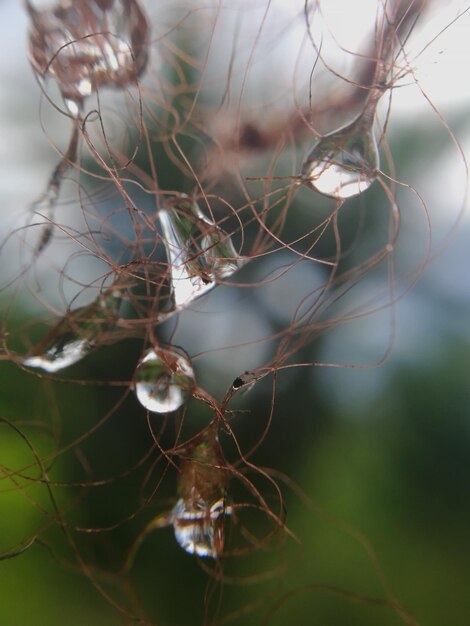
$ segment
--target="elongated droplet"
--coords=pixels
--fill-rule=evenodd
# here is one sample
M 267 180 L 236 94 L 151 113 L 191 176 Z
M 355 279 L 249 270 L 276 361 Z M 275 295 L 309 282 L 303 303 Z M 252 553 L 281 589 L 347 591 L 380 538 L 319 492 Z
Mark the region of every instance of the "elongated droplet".
M 137 537 L 130 549 L 125 564 L 125 570 L 128 571 L 133 565 L 136 555 L 146 536 L 155 530 L 172 525 L 177 542 L 186 552 L 202 557 L 217 558 L 224 550 L 224 516 L 232 514 L 232 507 L 227 504 L 226 496 L 229 476 L 214 427 L 204 431 L 185 449 L 178 453 L 180 457 L 180 463 L 178 479 L 178 500 L 172 509 L 155 517 Z
M 22 359 L 22 364 L 28 367 L 39 368 L 51 373 L 61 370 L 79 361 L 94 349 L 111 331 L 119 317 L 119 310 L 121 302 L 121 296 L 119 291 L 111 289 L 98 297 L 93 303 L 66 314 L 51 330 L 30 355 Z
M 34 70 L 43 78 L 50 74 L 56 81 L 72 116 L 79 117 L 83 100 L 97 89 L 104 86 L 123 87 L 136 80 L 147 65 L 149 29 L 147 20 L 136 0 L 83 0 L 79 1 L 61 0 L 52 8 L 40 11 L 27 3 L 32 22 L 30 34 L 30 60 Z
M 242 261 L 237 254 L 230 237 L 221 229 L 204 215 L 197 204 L 186 197 L 181 197 L 166 209 L 160 210 L 159 215 L 169 262 L 175 308 L 182 308 L 214 287 L 218 280 L 228 279 L 242 265 Z
M 303 182 L 318 192 L 339 200 L 343 200 L 363 192 L 369 188 L 376 178 L 379 165 L 379 152 L 371 124 L 365 124 L 360 116 L 351 123 L 317 140 L 305 161 L 302 170 Z
M 190 361 L 186 356 L 174 349 L 159 348 L 149 350 L 138 364 L 135 377 L 135 392 L 140 403 L 151 412 L 165 413 L 176 411 L 189 399 L 195 386 L 195 377 Z
M 202 557 L 210 557 L 215 558 L 223 551 L 224 541 L 224 515 L 231 514 L 231 509 L 226 503 L 226 491 L 228 484 L 228 472 L 223 469 L 225 465 L 219 443 L 212 433 L 208 433 L 190 449 L 181 464 L 178 485 L 178 489 L 180 497 L 173 510 L 171 516 L 176 539 L 180 545 L 186 552 Z
M 74 125 L 69 142 L 68 147 L 62 158 L 52 173 L 48 186 L 44 195 L 33 205 L 35 212 L 45 217 L 47 221 L 44 226 L 38 243 L 35 249 L 35 256 L 39 255 L 48 245 L 53 235 L 55 210 L 58 203 L 61 188 L 64 175 L 71 166 L 76 163 L 78 147 L 79 129 L 78 125 Z

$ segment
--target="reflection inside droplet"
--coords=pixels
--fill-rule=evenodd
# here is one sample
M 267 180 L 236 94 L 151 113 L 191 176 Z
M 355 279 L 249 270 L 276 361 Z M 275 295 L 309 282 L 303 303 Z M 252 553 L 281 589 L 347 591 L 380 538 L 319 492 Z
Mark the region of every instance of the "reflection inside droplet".
M 83 100 L 99 87 L 110 85 L 122 87 L 137 79 L 147 64 L 149 30 L 147 20 L 136 0 L 115 0 L 111 3 L 98 0 L 89 0 L 85 2 L 68 2 L 62 0 L 53 8 L 40 11 L 29 6 L 31 19 L 30 46 L 30 58 L 33 67 L 40 77 L 53 76 L 57 83 L 72 115 L 78 116 Z
M 218 280 L 226 280 L 242 265 L 242 261 L 236 252 L 230 237 L 221 229 L 204 215 L 196 203 L 183 196 L 167 208 L 160 211 L 159 216 L 168 258 L 175 308 L 182 308 L 214 287 Z
M 195 386 L 195 379 L 193 369 L 188 358 L 174 349 L 161 349 L 150 349 L 138 364 L 135 377 L 135 392 L 140 403 L 149 411 L 159 413 L 165 413 L 175 411 L 181 407 L 190 397 Z
M 50 373 L 54 373 L 71 365 L 79 361 L 93 349 L 93 345 L 87 340 L 79 340 L 71 338 L 69 341 L 59 342 L 53 345 L 42 355 L 26 357 L 22 361 L 23 366 L 42 369 Z
M 376 140 L 371 125 L 365 127 L 360 117 L 352 123 L 317 140 L 303 165 L 302 174 L 305 184 L 322 194 L 341 200 L 360 194 L 369 188 L 376 178 L 379 165 L 379 154 Z
M 23 358 L 21 362 L 24 366 L 42 369 L 50 373 L 59 371 L 79 361 L 92 351 L 111 332 L 119 317 L 119 311 L 121 303 L 121 293 L 117 290 L 112 289 L 100 295 L 93 303 L 66 314 L 49 332 L 28 357 Z
M 211 429 L 202 434 L 183 454 L 178 481 L 178 492 L 180 497 L 170 515 L 169 521 L 173 524 L 176 539 L 182 548 L 189 553 L 202 557 L 217 558 L 224 550 L 224 516 L 231 514 L 232 510 L 227 504 L 226 497 L 229 476 L 216 432 Z
M 202 557 L 209 557 L 216 558 L 223 548 L 223 515 L 232 512 L 229 508 L 225 506 L 225 500 L 221 498 L 209 507 L 204 500 L 200 499 L 190 502 L 180 499 L 173 510 L 173 525 L 176 539 L 181 547 L 187 552 Z

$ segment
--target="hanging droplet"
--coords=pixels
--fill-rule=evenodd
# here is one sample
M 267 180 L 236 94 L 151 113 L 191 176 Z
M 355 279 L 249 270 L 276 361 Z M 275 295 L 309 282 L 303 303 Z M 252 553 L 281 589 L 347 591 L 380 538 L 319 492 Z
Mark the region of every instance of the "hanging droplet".
M 304 163 L 302 170 L 302 181 L 316 191 L 339 200 L 343 200 L 363 192 L 369 188 L 376 178 L 379 165 L 379 155 L 377 143 L 374 136 L 372 125 L 367 117 L 365 122 L 362 116 L 340 129 L 318 139 L 314 145 Z
M 136 80 L 147 65 L 149 29 L 147 20 L 136 0 L 83 0 L 79 2 L 60 0 L 53 8 L 38 11 L 27 1 L 27 6 L 32 22 L 30 34 L 30 58 L 33 68 L 42 79 L 49 75 L 56 80 L 65 102 L 74 118 L 80 116 L 84 99 L 99 88 L 105 86 L 123 87 Z
M 121 303 L 121 294 L 118 290 L 110 289 L 98 297 L 93 303 L 66 314 L 51 330 L 30 355 L 22 359 L 21 363 L 28 367 L 39 368 L 51 373 L 61 370 L 79 361 L 92 351 L 98 344 L 106 339 L 106 335 L 110 333 L 119 318 L 119 311 Z
M 180 497 L 173 510 L 171 516 L 176 539 L 180 545 L 186 552 L 202 557 L 210 557 L 215 558 L 222 553 L 224 544 L 224 515 L 231 514 L 231 509 L 226 503 L 226 491 L 228 483 L 228 472 L 224 470 L 225 464 L 218 440 L 210 430 L 190 449 L 181 464 L 178 485 L 178 489 Z
M 357 87 L 360 98 L 364 98 L 361 113 L 351 122 L 337 130 L 317 139 L 305 161 L 302 168 L 302 182 L 317 191 L 340 201 L 362 193 L 370 187 L 377 177 L 380 162 L 378 145 L 374 133 L 374 125 L 378 103 L 387 90 L 388 78 L 393 66 L 395 44 L 399 41 L 398 32 L 412 23 L 416 15 L 415 11 L 420 11 L 419 3 L 409 2 L 392 2 L 383 4 L 382 24 L 375 33 L 374 42 L 374 51 L 370 55 L 367 72 L 362 75 Z
M 133 564 L 138 550 L 150 532 L 172 525 L 177 542 L 186 552 L 202 557 L 216 558 L 222 554 L 224 546 L 224 516 L 232 514 L 232 507 L 227 504 L 226 497 L 229 476 L 226 465 L 214 427 L 211 427 L 196 437 L 188 447 L 179 453 L 181 459 L 178 480 L 178 500 L 171 510 L 160 514 L 153 518 L 136 538 L 128 553 L 123 570 L 128 572 Z
M 197 203 L 183 196 L 166 208 L 159 211 L 159 216 L 169 263 L 175 308 L 182 308 L 214 287 L 218 280 L 225 280 L 241 267 L 242 261 L 236 252 L 230 237 L 221 229 L 204 215 Z
M 195 386 L 194 371 L 188 358 L 173 348 L 156 348 L 148 351 L 138 364 L 135 377 L 135 392 L 140 403 L 151 412 L 166 413 L 178 410 L 190 397 Z
M 210 507 L 206 501 L 193 497 L 187 500 L 179 499 L 173 511 L 173 523 L 176 540 L 186 552 L 202 557 L 210 557 L 215 558 L 222 552 L 224 539 L 223 530 L 223 517 L 228 511 L 223 498 L 214 502 Z

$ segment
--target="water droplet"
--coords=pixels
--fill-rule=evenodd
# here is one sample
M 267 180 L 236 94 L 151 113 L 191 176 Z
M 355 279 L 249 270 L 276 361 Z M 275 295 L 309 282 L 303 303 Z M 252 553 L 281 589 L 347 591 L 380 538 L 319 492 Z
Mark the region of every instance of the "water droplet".
M 376 178 L 379 165 L 379 155 L 377 143 L 374 136 L 372 125 L 361 116 L 351 123 L 329 134 L 319 138 L 315 143 L 304 163 L 302 170 L 303 182 L 318 192 L 339 200 L 343 200 L 363 192 L 369 188 Z
M 79 361 L 93 350 L 114 326 L 119 316 L 119 310 L 121 302 L 121 296 L 119 291 L 112 289 L 100 295 L 93 303 L 66 314 L 51 330 L 33 351 L 31 355 L 22 359 L 22 364 L 28 367 L 39 368 L 51 373 L 61 370 Z
M 223 516 L 228 512 L 224 499 L 220 499 L 210 506 L 203 500 L 194 497 L 187 501 L 180 499 L 173 510 L 173 525 L 176 539 L 179 544 L 186 552 L 202 557 L 210 557 L 215 558 L 223 551 Z
M 44 216 L 47 220 L 43 227 L 38 243 L 35 248 L 35 255 L 38 256 L 47 246 L 52 238 L 54 225 L 54 213 L 59 199 L 63 178 L 70 166 L 76 163 L 78 146 L 79 130 L 78 126 L 74 125 L 69 142 L 68 148 L 54 170 L 50 178 L 48 186 L 44 194 L 33 206 L 35 212 Z
M 147 20 L 136 0 L 90 0 L 72 3 L 61 0 L 54 7 L 38 11 L 28 1 L 27 5 L 32 21 L 29 41 L 31 65 L 40 77 L 52 76 L 56 80 L 71 114 L 76 117 L 80 115 L 84 99 L 100 87 L 107 86 L 123 87 L 136 79 L 145 68 L 148 57 L 148 41 L 149 29 Z
M 39 368 L 51 373 L 53 373 L 65 368 L 79 361 L 91 351 L 93 347 L 88 340 L 82 339 L 74 339 L 74 334 L 71 332 L 62 336 L 58 341 L 52 342 L 50 347 L 46 349 L 45 353 L 41 355 L 27 357 L 22 360 L 23 365 L 34 368 Z
M 126 563 L 126 570 L 131 567 L 137 552 L 145 537 L 154 530 L 172 525 L 177 542 L 186 552 L 202 557 L 217 558 L 224 550 L 224 516 L 232 514 L 232 507 L 227 504 L 226 495 L 229 476 L 214 426 L 210 427 L 194 439 L 192 443 L 179 453 L 181 462 L 178 478 L 178 499 L 172 510 L 159 515 L 150 521 L 144 530 L 137 538 L 130 550 Z
M 140 361 L 136 369 L 135 384 L 135 392 L 140 403 L 151 412 L 164 413 L 175 411 L 181 407 L 190 397 L 195 386 L 195 377 L 190 361 L 186 356 L 174 349 L 159 348 L 157 349 L 150 349 Z
M 231 514 L 231 508 L 226 503 L 226 491 L 228 480 L 228 473 L 222 469 L 225 464 L 217 438 L 210 432 L 202 436 L 201 440 L 190 449 L 181 464 L 178 485 L 180 497 L 173 510 L 171 516 L 176 539 L 181 547 L 187 552 L 202 557 L 210 557 L 215 558 L 223 551 L 224 541 L 224 515 Z
M 221 229 L 204 215 L 196 203 L 185 197 L 181 197 L 166 209 L 160 210 L 159 216 L 170 266 L 171 279 L 175 308 L 182 308 L 214 287 L 218 280 L 227 279 L 242 265 L 242 261 L 237 254 L 230 237 Z

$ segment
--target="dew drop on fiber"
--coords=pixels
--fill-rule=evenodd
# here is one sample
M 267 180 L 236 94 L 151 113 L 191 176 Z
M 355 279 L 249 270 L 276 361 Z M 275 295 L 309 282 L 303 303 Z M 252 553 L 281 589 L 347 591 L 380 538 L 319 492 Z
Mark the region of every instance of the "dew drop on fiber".
M 379 152 L 372 125 L 364 123 L 361 116 L 349 124 L 331 133 L 319 138 L 315 143 L 305 161 L 302 170 L 302 177 L 305 184 L 321 194 L 340 200 L 344 200 L 348 198 L 362 193 L 368 189 L 376 179 L 379 162 Z
M 167 208 L 160 210 L 159 215 L 169 266 L 170 278 L 175 308 L 179 309 L 189 305 L 192 301 L 215 287 L 218 281 L 227 279 L 242 265 L 242 261 L 236 252 L 230 237 L 221 229 L 204 215 L 197 203 L 186 197 L 181 197 L 178 201 L 170 203 Z
M 155 348 L 147 351 L 137 366 L 135 377 L 135 392 L 139 401 L 147 410 L 157 413 L 166 413 L 176 411 L 186 403 L 191 396 L 195 386 L 195 379 L 194 372 L 189 359 L 184 355 L 175 349 L 163 348 Z
M 117 290 L 111 289 L 101 295 L 92 303 L 68 313 L 51 329 L 40 343 L 21 362 L 24 366 L 42 369 L 47 372 L 52 373 L 59 371 L 81 360 L 102 342 L 110 342 L 113 330 L 119 318 L 119 311 L 121 303 L 121 293 Z
M 187 552 L 198 556 L 215 558 L 222 553 L 224 544 L 224 516 L 231 514 L 231 507 L 226 504 L 226 493 L 228 485 L 228 472 L 223 469 L 225 465 L 223 457 L 217 437 L 210 431 L 203 435 L 186 453 L 181 463 L 178 481 L 178 493 L 180 497 L 170 515 L 176 539 L 180 546 Z

